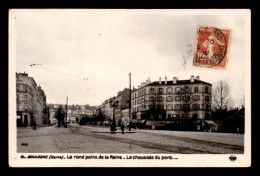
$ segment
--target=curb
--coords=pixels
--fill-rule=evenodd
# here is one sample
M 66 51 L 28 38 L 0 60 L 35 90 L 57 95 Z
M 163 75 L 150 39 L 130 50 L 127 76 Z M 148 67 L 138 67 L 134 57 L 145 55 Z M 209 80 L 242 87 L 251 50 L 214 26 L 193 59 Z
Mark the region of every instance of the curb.
M 91 133 L 112 133 L 109 131 L 91 131 Z M 133 131 L 129 131 L 131 132 L 127 131 L 129 132 L 123 132 L 126 133 L 136 133 Z M 119 134 L 123 133 L 121 131 L 119 132 L 120 131 L 114 133 L 121 133 Z

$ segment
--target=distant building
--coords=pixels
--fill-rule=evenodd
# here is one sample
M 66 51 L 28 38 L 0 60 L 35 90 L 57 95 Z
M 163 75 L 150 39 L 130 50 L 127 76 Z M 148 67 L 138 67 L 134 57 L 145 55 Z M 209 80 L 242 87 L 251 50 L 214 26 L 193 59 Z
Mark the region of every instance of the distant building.
M 211 91 L 212 85 L 209 83 L 200 80 L 198 75 L 195 79 L 192 75 L 189 80 L 179 80 L 175 77 L 171 80 L 167 80 L 167 77 L 163 82 L 160 77 L 158 81 L 151 82 L 149 79 L 145 81 L 147 82 L 142 82 L 138 89 L 132 90 L 131 95 L 131 103 L 132 107 L 131 112 L 132 116 L 131 118 L 132 122 L 136 124 L 140 124 L 145 123 L 146 127 L 149 126 L 153 128 L 158 127 L 164 127 L 168 126 L 173 129 L 180 130 L 202 130 L 206 123 L 212 123 L 211 118 Z M 183 101 L 183 96 L 180 91 L 187 87 L 191 90 L 189 97 L 192 101 L 188 104 L 184 105 Z M 158 109 L 161 109 L 161 113 L 158 113 L 156 117 L 151 116 L 151 104 L 155 99 L 159 102 Z M 184 118 L 182 112 L 181 112 L 184 108 L 189 109 L 187 114 Z
M 17 124 L 19 126 L 24 126 L 31 125 L 31 124 L 34 118 L 38 126 L 49 120 L 48 118 L 48 114 L 46 110 L 46 96 L 44 92 L 41 88 L 41 87 L 36 84 L 35 80 L 31 77 L 29 77 L 27 73 L 16 73 L 16 92 Z
M 105 112 L 108 112 L 109 112 L 110 118 L 111 119 L 113 119 L 113 108 L 110 107 L 109 102 L 111 100 L 118 101 L 117 107 L 115 109 L 115 117 L 117 124 L 121 119 L 122 121 L 122 110 L 125 109 L 129 108 L 129 98 L 130 100 L 129 92 L 130 94 L 129 88 L 126 88 L 116 94 L 118 95 L 109 99 L 105 106 Z M 106 113 L 106 117 L 108 114 Z M 129 118 L 129 115 L 128 116 Z

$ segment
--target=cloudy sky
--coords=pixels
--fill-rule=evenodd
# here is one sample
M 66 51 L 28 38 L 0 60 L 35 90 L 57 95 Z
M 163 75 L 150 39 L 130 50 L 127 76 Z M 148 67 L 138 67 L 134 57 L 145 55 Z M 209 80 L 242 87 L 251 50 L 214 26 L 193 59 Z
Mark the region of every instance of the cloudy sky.
M 115 95 L 119 91 L 129 86 L 128 72 L 132 72 L 132 86 L 136 87 L 149 77 L 151 81 L 158 81 L 159 77 L 167 77 L 169 81 L 174 77 L 181 79 L 189 79 L 191 75 L 200 76 L 201 80 L 214 84 L 217 80 L 225 80 L 230 84 L 232 95 L 237 105 L 245 93 L 245 63 L 251 60 L 245 52 L 246 44 L 246 18 L 244 14 L 236 13 L 231 14 L 226 12 L 210 14 L 206 11 L 199 10 L 184 14 L 183 11 L 165 10 L 93 10 L 15 10 L 15 61 L 14 65 L 16 72 L 27 72 L 42 88 L 45 92 L 47 97 L 47 103 L 66 103 L 66 97 L 69 96 L 69 104 L 81 104 L 100 105 L 103 100 Z M 227 28 L 232 30 L 232 38 L 229 50 L 228 69 L 224 70 L 196 67 L 192 65 L 192 54 L 187 52 L 194 49 L 197 25 L 210 26 L 221 28 Z M 32 67 L 31 64 L 41 64 Z

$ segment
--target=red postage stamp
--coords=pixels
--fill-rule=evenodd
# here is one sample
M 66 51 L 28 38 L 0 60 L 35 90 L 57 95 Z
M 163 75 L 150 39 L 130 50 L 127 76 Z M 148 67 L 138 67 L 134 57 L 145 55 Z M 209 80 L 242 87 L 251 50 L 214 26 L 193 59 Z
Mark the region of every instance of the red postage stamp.
M 228 52 L 230 41 L 231 34 L 231 30 L 227 29 L 220 29 L 212 27 L 206 27 L 198 26 L 197 33 L 197 38 L 195 47 L 195 51 L 193 63 L 196 66 L 214 68 L 225 69 L 227 64 L 228 58 Z

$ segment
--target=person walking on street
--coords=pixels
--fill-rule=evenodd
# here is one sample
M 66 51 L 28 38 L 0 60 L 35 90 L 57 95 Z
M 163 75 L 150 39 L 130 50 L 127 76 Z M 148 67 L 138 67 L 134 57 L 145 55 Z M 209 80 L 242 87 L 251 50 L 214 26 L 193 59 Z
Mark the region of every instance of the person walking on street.
M 111 125 L 110 132 L 111 130 L 111 134 L 115 134 L 115 126 L 113 122 Z
M 131 131 L 132 122 L 130 120 L 129 125 L 129 131 Z
M 36 125 L 37 125 L 35 120 L 34 118 L 32 125 L 33 125 L 33 129 L 36 130 Z
M 123 122 L 122 121 L 121 126 L 122 134 L 124 134 L 124 129 L 125 127 Z

